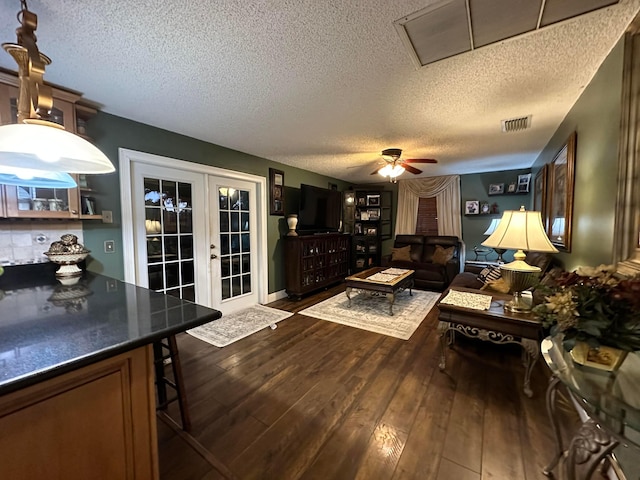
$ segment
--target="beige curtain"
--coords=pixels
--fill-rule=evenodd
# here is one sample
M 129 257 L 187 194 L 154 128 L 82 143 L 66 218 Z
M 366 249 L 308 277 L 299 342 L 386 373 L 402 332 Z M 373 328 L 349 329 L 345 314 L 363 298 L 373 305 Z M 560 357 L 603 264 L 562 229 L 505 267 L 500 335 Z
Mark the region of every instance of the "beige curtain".
M 395 234 L 414 234 L 416 228 L 419 197 L 436 197 L 438 216 L 438 234 L 456 236 L 462 240 L 460 196 L 460 179 L 459 175 L 432 177 L 398 181 L 399 187 Z

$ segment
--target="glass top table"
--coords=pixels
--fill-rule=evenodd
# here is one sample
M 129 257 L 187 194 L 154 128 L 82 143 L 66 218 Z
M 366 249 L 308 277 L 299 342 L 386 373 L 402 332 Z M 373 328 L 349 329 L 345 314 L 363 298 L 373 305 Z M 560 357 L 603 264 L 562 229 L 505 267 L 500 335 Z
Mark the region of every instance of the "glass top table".
M 640 453 L 640 400 L 640 356 L 638 352 L 629 353 L 617 372 L 607 372 L 574 363 L 569 353 L 565 351 L 559 338 L 546 337 L 541 344 L 541 352 L 554 377 L 551 382 L 547 394 L 547 406 L 557 436 L 557 421 L 554 410 L 554 390 L 560 383 L 567 388 L 576 404 L 583 409 L 589 419 L 583 426 L 588 424 L 596 428 L 591 432 L 583 431 L 577 433 L 572 440 L 570 447 L 582 448 L 580 442 L 589 441 L 594 432 L 603 431 L 610 436 L 610 453 L 619 443 L 626 449 L 620 452 L 620 456 L 626 457 L 629 450 L 633 450 L 635 459 Z M 627 478 L 637 478 L 640 467 L 637 460 L 625 462 L 623 457 L 620 461 Z M 545 471 L 545 473 L 557 463 L 557 457 Z M 558 446 L 562 451 L 561 440 Z

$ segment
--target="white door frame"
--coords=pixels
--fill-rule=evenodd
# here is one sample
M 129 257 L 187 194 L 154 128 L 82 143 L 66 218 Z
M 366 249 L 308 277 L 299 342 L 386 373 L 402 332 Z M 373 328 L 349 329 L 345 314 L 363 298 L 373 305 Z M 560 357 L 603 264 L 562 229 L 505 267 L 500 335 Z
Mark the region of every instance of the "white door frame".
M 256 217 L 257 223 L 257 242 L 258 268 L 255 274 L 259 302 L 263 304 L 268 302 L 268 271 L 267 222 L 267 197 L 266 178 L 259 176 L 171 158 L 123 148 L 119 148 L 119 163 L 122 229 L 124 274 L 125 282 L 136 284 L 136 264 L 135 257 L 137 249 L 134 243 L 134 236 L 132 184 L 132 171 L 131 164 L 135 162 L 193 172 L 225 178 L 247 181 L 255 184 L 257 207 Z M 208 296 L 206 306 L 212 306 L 212 271 L 210 263 L 207 272 Z M 211 244 L 209 219 L 207 215 L 206 236 L 206 245 Z M 205 178 L 205 198 L 209 198 L 209 191 L 208 182 Z

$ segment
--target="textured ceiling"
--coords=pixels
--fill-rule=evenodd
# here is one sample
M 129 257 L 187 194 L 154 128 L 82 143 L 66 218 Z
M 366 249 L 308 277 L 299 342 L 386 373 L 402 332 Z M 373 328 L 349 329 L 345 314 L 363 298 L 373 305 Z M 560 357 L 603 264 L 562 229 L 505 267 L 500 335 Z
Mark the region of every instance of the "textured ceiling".
M 439 164 L 419 166 L 426 176 L 524 168 L 530 166 L 640 8 L 640 0 L 622 0 L 617 4 L 543 29 L 416 69 L 392 23 L 435 2 L 411 0 L 322 1 L 314 0 L 141 0 L 135 3 L 118 0 L 28 0 L 29 9 L 38 15 L 38 47 L 54 61 L 47 69 L 45 80 L 83 92 L 85 97 L 102 105 L 104 111 L 258 156 L 357 183 L 379 180 L 371 174 L 383 148 L 401 147 L 405 158 L 437 158 Z M 0 42 L 14 42 L 19 0 L 0 1 Z M 531 128 L 521 132 L 501 133 L 501 120 L 531 115 Z M 0 50 L 0 66 L 15 70 L 14 59 Z M 405 173 L 400 179 L 415 176 Z

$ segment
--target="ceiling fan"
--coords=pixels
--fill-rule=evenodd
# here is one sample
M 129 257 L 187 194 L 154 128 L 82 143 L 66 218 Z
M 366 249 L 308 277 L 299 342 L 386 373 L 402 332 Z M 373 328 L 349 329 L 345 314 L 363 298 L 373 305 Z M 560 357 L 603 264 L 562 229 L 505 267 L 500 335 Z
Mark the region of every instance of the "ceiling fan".
M 389 177 L 390 182 L 395 183 L 398 176 L 407 171 L 414 174 L 419 174 L 423 171 L 408 164 L 415 163 L 437 163 L 437 160 L 433 159 L 400 159 L 402 150 L 397 148 L 390 148 L 382 151 L 382 156 L 385 161 L 385 165 L 375 170 L 371 175 L 378 174 Z

